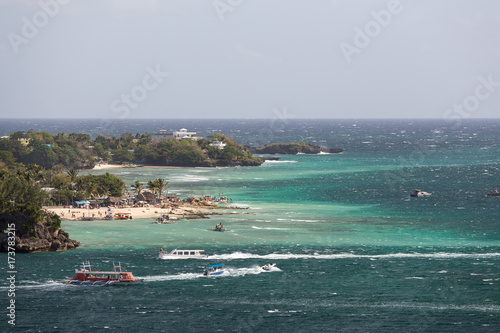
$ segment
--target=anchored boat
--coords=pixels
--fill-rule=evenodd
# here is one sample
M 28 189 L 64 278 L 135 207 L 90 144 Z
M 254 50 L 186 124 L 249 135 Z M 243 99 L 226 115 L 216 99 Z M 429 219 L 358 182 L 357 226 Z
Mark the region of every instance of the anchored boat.
M 122 271 L 121 264 L 117 265 L 113 265 L 113 271 L 92 271 L 91 267 L 90 262 L 84 263 L 83 261 L 81 269 L 76 269 L 75 271 L 76 275 L 72 278 L 66 277 L 69 279 L 68 283 L 72 284 L 81 285 L 106 285 L 118 283 L 122 284 L 130 284 L 144 281 L 141 279 L 136 279 L 131 272 Z
M 207 230 L 212 231 L 216 231 L 221 232 L 230 231 L 229 229 L 225 229 L 223 225 L 222 224 L 222 223 L 215 225 L 215 228 L 211 229 L 207 229 Z
M 416 189 L 412 191 L 410 195 L 412 197 L 427 197 L 431 195 L 431 193 L 425 192 L 419 189 Z
M 500 193 L 497 188 L 494 188 L 493 191 L 490 192 L 486 195 L 491 196 L 500 196 Z
M 114 214 L 114 218 L 120 220 L 132 220 L 132 218 L 131 213 L 121 213 L 119 212 Z
M 161 224 L 173 223 L 173 222 L 177 220 L 177 217 L 172 216 L 171 218 L 168 214 L 164 214 L 157 218 L 156 218 L 154 223 Z

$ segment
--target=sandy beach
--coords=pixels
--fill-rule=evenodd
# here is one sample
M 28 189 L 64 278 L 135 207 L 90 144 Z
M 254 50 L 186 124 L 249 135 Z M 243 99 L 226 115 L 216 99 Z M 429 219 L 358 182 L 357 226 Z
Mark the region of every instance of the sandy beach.
M 95 165 L 93 169 L 91 170 L 104 170 L 109 169 L 130 168 L 143 168 L 141 167 L 150 168 L 180 168 L 182 167 L 170 166 L 153 166 L 149 165 L 125 164 L 114 164 L 100 163 L 102 164 Z
M 105 219 L 106 215 L 118 213 L 130 213 L 133 219 L 139 219 L 150 218 L 155 219 L 164 214 L 167 214 L 171 217 L 175 217 L 179 219 L 184 218 L 197 218 L 209 215 L 220 214 L 220 211 L 215 212 L 214 207 L 203 207 L 186 204 L 182 204 L 178 206 L 175 205 L 167 208 L 151 207 L 133 207 L 113 208 L 109 211 L 107 207 L 91 209 L 82 208 L 54 207 L 42 207 L 46 210 L 58 214 L 62 220 L 80 220 L 89 218 L 93 218 L 97 220 L 101 220 Z
M 91 170 L 98 170 L 109 169 L 113 169 L 127 167 L 133 167 L 133 165 L 122 165 L 114 164 L 100 163 L 102 164 L 95 165 L 93 169 Z

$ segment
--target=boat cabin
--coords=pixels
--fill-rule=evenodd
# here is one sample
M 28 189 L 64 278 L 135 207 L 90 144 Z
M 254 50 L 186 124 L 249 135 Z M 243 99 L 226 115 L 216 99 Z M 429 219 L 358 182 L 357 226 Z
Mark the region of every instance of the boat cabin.
M 216 264 L 214 265 L 210 265 L 205 267 L 204 275 L 218 275 L 223 273 L 225 271 L 223 270 L 224 264 Z

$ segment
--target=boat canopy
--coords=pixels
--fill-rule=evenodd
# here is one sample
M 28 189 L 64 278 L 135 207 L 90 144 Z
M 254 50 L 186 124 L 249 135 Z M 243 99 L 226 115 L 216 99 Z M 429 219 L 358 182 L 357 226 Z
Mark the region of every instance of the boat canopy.
M 212 265 L 206 266 L 206 268 L 213 267 L 221 267 L 225 265 L 223 264 L 214 264 L 216 265 Z

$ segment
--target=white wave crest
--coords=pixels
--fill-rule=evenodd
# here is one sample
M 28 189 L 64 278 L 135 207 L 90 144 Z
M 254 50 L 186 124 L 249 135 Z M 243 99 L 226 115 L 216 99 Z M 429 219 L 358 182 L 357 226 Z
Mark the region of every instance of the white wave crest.
M 299 161 L 294 161 L 292 160 L 288 161 L 272 160 L 266 160 L 265 163 L 273 164 L 286 163 L 296 163 Z
M 463 258 L 466 259 L 491 258 L 500 257 L 500 253 L 441 253 L 400 253 L 371 255 L 358 255 L 350 253 L 326 254 L 320 254 L 316 253 L 312 254 L 295 254 L 291 253 L 283 254 L 275 253 L 262 255 L 242 252 L 236 252 L 228 254 L 211 255 L 206 259 L 225 260 L 248 259 L 284 260 L 291 259 L 339 259 L 362 258 L 372 259 L 411 258 L 447 259 Z
M 233 277 L 242 276 L 250 274 L 254 275 L 263 273 L 276 272 L 282 271 L 277 267 L 273 267 L 266 271 L 259 266 L 256 265 L 251 267 L 238 268 L 234 268 L 228 267 L 224 268 L 224 273 L 214 276 L 210 276 L 210 278 L 217 277 Z M 200 273 L 185 273 L 173 275 L 159 275 L 153 276 L 137 277 L 147 282 L 167 281 L 172 280 L 189 280 L 201 278 L 207 278 L 207 276 L 204 276 L 201 271 Z
M 256 226 L 252 226 L 253 229 L 262 230 L 289 230 L 289 228 L 261 228 Z

